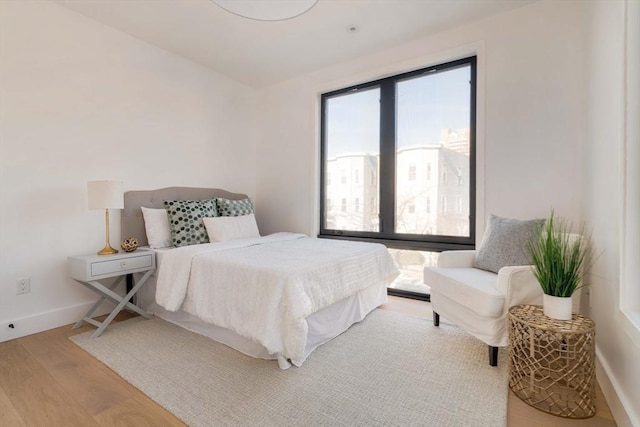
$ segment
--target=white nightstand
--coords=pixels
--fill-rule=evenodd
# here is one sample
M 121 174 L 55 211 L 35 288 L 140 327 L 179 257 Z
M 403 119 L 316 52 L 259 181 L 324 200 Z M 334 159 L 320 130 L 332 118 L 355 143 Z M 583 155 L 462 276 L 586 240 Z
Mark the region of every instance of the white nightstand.
M 91 290 L 102 296 L 81 319 L 73 325 L 73 329 L 77 328 L 85 322 L 90 323 L 98 328 L 90 337 L 97 338 L 124 307 L 148 319 L 152 317 L 130 302 L 131 299 L 144 284 L 156 268 L 155 253 L 149 250 L 139 249 L 133 252 L 108 255 L 85 255 L 68 257 L 68 270 L 71 277 Z M 146 272 L 124 297 L 113 291 L 126 275 L 138 272 Z M 117 305 L 103 322 L 99 322 L 91 318 L 93 313 L 105 299 Z M 99 282 L 100 279 L 115 278 L 117 279 L 108 287 Z

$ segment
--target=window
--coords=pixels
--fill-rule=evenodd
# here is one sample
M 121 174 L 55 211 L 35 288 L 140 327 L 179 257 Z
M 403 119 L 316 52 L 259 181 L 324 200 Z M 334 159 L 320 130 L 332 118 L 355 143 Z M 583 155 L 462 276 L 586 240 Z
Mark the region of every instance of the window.
M 330 198 L 348 197 L 359 201 L 348 207 L 344 198 L 342 204 L 344 215 L 329 217 L 326 206 L 321 203 L 320 236 L 380 242 L 398 249 L 435 250 L 473 248 L 475 243 L 475 136 L 476 58 L 471 57 L 326 93 L 321 95 L 321 202 Z M 341 171 L 355 180 L 338 188 L 328 184 L 328 176 Z M 447 186 L 448 171 L 456 175 L 455 186 Z M 354 185 L 361 175 L 368 178 L 369 185 Z M 367 210 L 360 207 L 361 200 L 368 201 Z M 445 204 L 449 197 L 452 203 L 451 210 Z M 437 206 L 437 201 L 442 201 L 442 206 Z M 420 214 L 426 210 L 429 215 Z
M 416 165 L 414 164 L 410 164 L 408 174 L 409 172 L 408 179 L 410 181 L 415 181 L 416 179 Z
M 347 200 L 346 198 L 342 198 L 341 203 L 341 211 L 343 212 L 347 212 Z

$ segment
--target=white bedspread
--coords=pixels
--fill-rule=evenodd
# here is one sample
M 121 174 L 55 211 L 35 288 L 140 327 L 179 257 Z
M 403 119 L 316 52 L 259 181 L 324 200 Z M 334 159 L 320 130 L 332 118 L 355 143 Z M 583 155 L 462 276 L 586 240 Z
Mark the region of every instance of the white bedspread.
M 272 353 L 281 355 L 296 364 L 302 363 L 307 334 L 306 316 L 375 284 L 384 287 L 397 276 L 398 271 L 386 248 L 378 244 L 322 239 L 313 239 L 301 234 L 277 233 L 264 237 L 175 248 L 164 255 L 159 268 L 156 298 L 157 303 L 170 311 L 184 310 L 206 322 L 230 329 L 238 334 L 261 344 Z

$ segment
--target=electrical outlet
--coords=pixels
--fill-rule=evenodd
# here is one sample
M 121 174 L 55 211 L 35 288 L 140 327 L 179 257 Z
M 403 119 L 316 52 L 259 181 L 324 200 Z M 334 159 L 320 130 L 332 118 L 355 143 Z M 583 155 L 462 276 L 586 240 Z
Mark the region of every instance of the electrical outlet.
M 22 294 L 29 293 L 30 291 L 30 278 L 28 277 L 24 277 L 26 278 L 21 278 L 17 280 L 17 284 L 16 293 L 18 294 Z

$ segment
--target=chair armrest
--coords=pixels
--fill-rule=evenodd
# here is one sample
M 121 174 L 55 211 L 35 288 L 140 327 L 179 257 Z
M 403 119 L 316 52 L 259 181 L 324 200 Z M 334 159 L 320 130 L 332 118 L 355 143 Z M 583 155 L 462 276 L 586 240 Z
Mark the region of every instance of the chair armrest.
M 542 299 L 543 291 L 532 271 L 532 266 L 529 265 L 525 266 L 507 266 L 500 269 L 498 273 L 497 289 L 505 296 L 505 310 L 515 305 L 522 304 L 542 304 Z
M 474 262 L 475 258 L 475 250 L 452 250 L 450 251 L 445 251 L 440 253 L 438 257 L 437 266 L 447 268 L 468 268 L 473 267 Z

